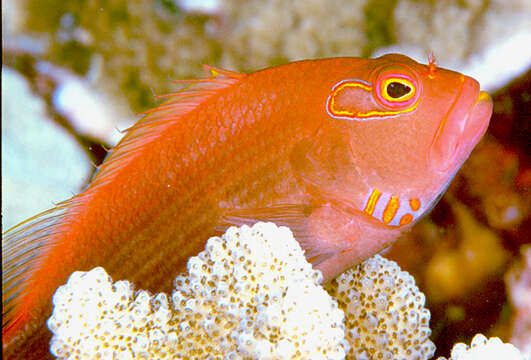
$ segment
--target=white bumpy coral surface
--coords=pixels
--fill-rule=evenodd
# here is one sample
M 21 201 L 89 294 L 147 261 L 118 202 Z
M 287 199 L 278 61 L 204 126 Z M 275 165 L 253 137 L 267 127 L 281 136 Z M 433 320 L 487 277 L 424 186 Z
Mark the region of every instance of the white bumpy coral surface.
M 401 270 L 397 264 L 378 255 L 375 256 L 344 273 L 334 280 L 327 284 L 328 292 L 338 300 L 340 308 L 344 310 L 346 317 L 347 338 L 352 348 L 346 359 L 417 359 L 422 360 L 431 358 L 435 350 L 435 345 L 428 339 L 431 332 L 429 327 L 430 311 L 424 308 L 425 296 L 419 290 L 410 274 Z
M 278 359 L 343 359 L 350 348 L 345 339 L 344 314 L 337 304 L 319 284 L 322 276 L 306 262 L 303 252 L 289 229 L 269 223 L 258 223 L 252 227 L 230 228 L 223 236 L 209 239 L 205 251 L 189 260 L 187 273 L 175 279 L 176 289 L 170 299 L 164 294 L 151 295 L 145 291 L 134 292 L 132 284 L 126 281 L 113 282 L 102 268 L 96 268 L 91 271 L 73 273 L 66 284 L 58 289 L 53 298 L 54 311 L 47 325 L 53 333 L 50 350 L 55 356 L 62 359 Z
M 525 358 L 515 346 L 509 343 L 503 343 L 500 338 L 494 337 L 487 339 L 483 334 L 478 334 L 473 337 L 470 347 L 463 343 L 458 343 L 454 345 L 451 352 L 451 356 L 448 360 L 526 360 L 530 360 Z M 447 360 L 445 357 L 440 357 L 436 360 Z

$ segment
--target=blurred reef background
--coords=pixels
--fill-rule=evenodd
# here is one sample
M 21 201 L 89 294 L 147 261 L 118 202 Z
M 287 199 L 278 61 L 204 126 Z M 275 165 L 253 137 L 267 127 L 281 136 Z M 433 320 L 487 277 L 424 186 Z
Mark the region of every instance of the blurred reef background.
M 531 355 L 531 81 L 531 0 L 224 0 L 72 0 L 2 0 L 2 191 L 2 214 L 3 230 L 77 193 L 87 184 L 96 165 L 102 162 L 108 149 L 119 140 L 121 132 L 139 117 L 134 115 L 157 104 L 155 96 L 179 89 L 171 80 L 204 76 L 203 64 L 247 72 L 300 59 L 340 56 L 377 56 L 387 52 L 401 52 L 423 62 L 433 52 L 439 66 L 455 69 L 477 78 L 494 99 L 494 113 L 488 133 L 469 158 L 436 209 L 385 254 L 414 276 L 420 289 L 425 293 L 432 316 L 430 324 L 438 355 L 447 355 L 454 342 L 468 342 L 477 333 L 501 337 Z

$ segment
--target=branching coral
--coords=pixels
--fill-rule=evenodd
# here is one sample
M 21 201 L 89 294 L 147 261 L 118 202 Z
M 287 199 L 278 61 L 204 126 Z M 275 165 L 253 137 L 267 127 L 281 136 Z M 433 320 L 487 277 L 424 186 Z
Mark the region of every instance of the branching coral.
M 459 343 L 455 344 L 451 352 L 451 356 L 449 360 L 495 360 L 499 359 L 510 360 L 524 360 L 524 358 L 519 351 L 514 345 L 507 343 L 503 343 L 499 338 L 495 337 L 488 339 L 482 334 L 477 334 L 472 340 L 470 347 L 463 343 Z M 438 360 L 447 360 L 443 357 L 439 357 Z
M 349 347 L 344 338 L 344 314 L 333 300 L 319 284 L 321 277 L 304 258 L 303 252 L 288 229 L 271 224 L 259 223 L 252 227 L 230 228 L 221 238 L 215 237 L 208 240 L 205 251 L 190 259 L 187 273 L 177 277 L 175 291 L 169 301 L 163 293 L 153 296 L 143 290 L 133 294 L 132 285 L 124 280 L 113 283 L 103 269 L 97 268 L 87 273 L 75 272 L 65 285 L 59 288 L 53 298 L 54 310 L 48 324 L 54 335 L 51 342 L 51 352 L 59 358 L 80 359 L 113 358 L 124 359 L 140 358 L 161 359 L 191 358 L 234 359 L 246 358 L 277 359 L 343 359 Z
M 434 354 L 435 347 L 428 337 L 431 333 L 429 326 L 430 312 L 424 308 L 425 298 L 416 285 L 414 279 L 409 273 L 402 271 L 396 263 L 376 255 L 353 269 L 349 270 L 327 285 L 329 293 L 337 299 L 341 308 L 345 311 L 346 317 L 347 339 L 351 345 L 352 349 L 347 359 L 428 359 Z

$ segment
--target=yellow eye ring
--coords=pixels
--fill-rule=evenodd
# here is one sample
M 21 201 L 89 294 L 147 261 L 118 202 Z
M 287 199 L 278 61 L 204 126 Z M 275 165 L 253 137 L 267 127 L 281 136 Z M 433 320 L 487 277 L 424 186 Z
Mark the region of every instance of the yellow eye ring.
M 381 97 L 384 102 L 395 103 L 405 103 L 412 99 L 415 95 L 416 91 L 415 87 L 412 81 L 404 77 L 396 77 L 387 77 L 381 80 L 379 86 Z

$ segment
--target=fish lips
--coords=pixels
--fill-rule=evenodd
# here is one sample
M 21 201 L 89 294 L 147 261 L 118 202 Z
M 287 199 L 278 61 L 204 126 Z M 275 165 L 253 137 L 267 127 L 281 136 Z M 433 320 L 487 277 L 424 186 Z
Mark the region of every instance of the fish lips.
M 429 158 L 432 165 L 438 172 L 447 172 L 458 166 L 464 162 L 474 147 L 479 141 L 486 131 L 492 112 L 493 105 L 492 100 L 486 92 L 480 91 L 478 82 L 471 78 L 463 76 L 461 79 L 461 88 L 453 102 L 451 107 L 441 122 L 432 142 L 429 153 Z

